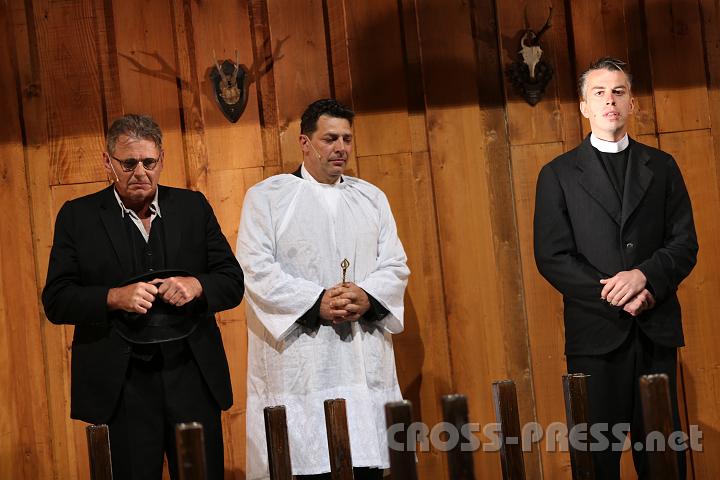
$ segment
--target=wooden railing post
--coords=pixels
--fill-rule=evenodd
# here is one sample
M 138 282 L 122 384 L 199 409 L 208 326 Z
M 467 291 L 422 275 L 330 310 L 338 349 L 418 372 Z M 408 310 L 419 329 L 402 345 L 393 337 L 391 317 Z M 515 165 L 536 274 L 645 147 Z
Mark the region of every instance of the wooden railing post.
M 592 456 L 590 448 L 589 419 L 589 403 L 587 395 L 587 375 L 579 373 L 566 375 L 562 377 L 564 393 L 570 455 L 573 480 L 595 480 Z M 572 432 L 577 425 L 585 425 L 588 439 L 583 448 L 575 448 L 577 441 L 573 441 Z
M 463 451 L 463 442 L 459 441 L 457 445 L 448 451 L 448 462 L 449 478 L 452 480 L 474 480 L 474 475 L 473 452 L 467 449 Z M 454 426 L 458 433 L 463 432 L 462 427 L 468 423 L 468 415 L 467 398 L 463 395 L 446 395 L 442 397 L 442 405 L 444 421 Z M 462 434 L 460 438 L 462 441 Z
M 412 404 L 408 401 L 403 401 L 399 402 L 392 402 L 385 405 L 386 422 L 388 429 L 388 440 L 390 463 L 393 478 L 405 480 L 418 480 L 417 474 L 415 456 L 415 448 L 409 448 L 409 442 L 413 442 L 413 447 L 415 443 L 415 438 L 408 439 L 408 430 L 412 421 Z
M 182 480 L 206 480 L 207 474 L 205 452 L 203 434 L 203 429 L 202 424 L 195 422 L 177 424 L 175 430 L 179 479 Z
M 492 388 L 496 420 L 500 425 L 500 452 L 503 480 L 525 480 L 523 457 L 517 396 L 515 384 L 512 380 L 493 381 Z
M 264 408 L 265 430 L 266 434 L 269 470 L 271 480 L 293 480 L 292 473 L 288 434 L 286 418 L 286 410 L 284 406 L 274 406 Z
M 113 480 L 112 467 L 108 426 L 103 424 L 101 425 L 91 425 L 86 428 L 86 432 L 88 447 L 90 470 L 90 476 L 91 480 Z
M 670 448 L 668 440 L 674 430 L 673 419 L 673 413 L 670 396 L 668 376 L 664 374 L 643 375 L 639 381 L 639 385 L 643 417 L 643 422 L 646 434 L 650 434 L 651 438 L 659 433 L 662 437 L 662 448 L 658 451 L 647 451 L 647 457 L 649 473 L 649 478 L 656 480 L 676 480 L 680 478 L 678 463 L 677 452 Z
M 353 480 L 352 460 L 351 453 L 347 420 L 346 407 L 344 399 L 327 399 L 324 404 L 329 454 L 332 480 Z

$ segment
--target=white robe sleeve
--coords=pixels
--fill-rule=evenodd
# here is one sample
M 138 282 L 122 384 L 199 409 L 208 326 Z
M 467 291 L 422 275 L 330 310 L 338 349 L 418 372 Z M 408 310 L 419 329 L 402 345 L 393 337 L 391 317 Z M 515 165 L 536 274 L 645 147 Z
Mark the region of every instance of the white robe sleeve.
M 402 332 L 404 328 L 404 309 L 403 300 L 408 277 L 410 272 L 407 266 L 407 258 L 397 233 L 397 228 L 387 199 L 383 192 L 379 192 L 378 203 L 380 230 L 378 241 L 378 251 L 376 267 L 365 279 L 356 284 L 378 301 L 390 312 L 382 321 L 389 332 L 394 334 Z
M 269 199 L 255 187 L 248 190 L 244 202 L 237 242 L 236 254 L 245 276 L 245 298 L 249 307 L 275 340 L 281 340 L 297 326 L 296 321 L 312 307 L 325 288 L 311 281 L 293 276 L 284 271 L 276 260 L 275 230 L 271 213 Z

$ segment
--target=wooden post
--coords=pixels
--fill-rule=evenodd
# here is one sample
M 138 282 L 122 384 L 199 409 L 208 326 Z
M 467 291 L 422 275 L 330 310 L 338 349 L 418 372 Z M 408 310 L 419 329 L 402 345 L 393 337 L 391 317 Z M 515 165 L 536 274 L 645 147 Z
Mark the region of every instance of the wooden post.
M 108 425 L 103 424 L 101 425 L 91 425 L 85 428 L 87 437 L 91 480 L 113 480 L 110 446 Z
M 284 406 L 273 406 L 264 408 L 264 415 L 267 446 L 269 471 L 271 480 L 293 480 L 292 473 L 288 434 L 286 418 L 286 411 Z
M 386 423 L 388 428 L 388 439 L 390 463 L 393 478 L 407 480 L 418 480 L 415 457 L 415 438 L 408 439 L 407 433 L 412 421 L 412 404 L 408 401 L 399 401 L 385 404 Z M 402 425 L 402 429 L 395 430 L 395 426 Z M 414 443 L 410 449 L 409 441 Z
M 345 399 L 329 399 L 324 402 L 325 415 L 331 471 L 331 480 L 353 480 L 352 460 L 347 422 Z
M 677 454 L 673 449 L 669 448 L 669 436 L 674 431 L 673 418 L 668 379 L 666 374 L 643 375 L 639 381 L 640 395 L 643 414 L 643 419 L 646 435 L 650 433 L 651 437 L 662 435 L 662 441 L 657 443 L 663 447 L 656 451 L 647 451 L 647 457 L 649 472 L 649 478 L 656 480 L 675 480 L 680 479 Z M 653 445 L 655 449 L 659 445 Z M 646 446 L 649 442 L 645 440 Z
M 462 450 L 463 441 L 460 441 L 455 447 L 448 451 L 448 462 L 449 478 L 452 480 L 474 480 L 474 475 L 473 452 L 469 450 L 465 451 Z M 446 395 L 442 397 L 442 405 L 444 421 L 454 426 L 462 439 L 462 427 L 468 423 L 468 415 L 467 398 L 463 395 L 454 394 L 456 395 Z
M 500 452 L 503 480 L 525 480 L 525 472 L 521 442 L 522 438 L 519 417 L 516 387 L 512 380 L 493 381 L 492 388 L 496 420 L 500 425 Z
M 570 374 L 562 376 L 565 402 L 567 429 L 568 427 L 568 440 L 572 439 L 573 429 L 578 425 L 584 425 L 588 440 L 581 449 L 575 448 L 572 441 L 569 441 L 569 450 L 571 462 L 573 480 L 595 480 L 592 456 L 590 449 L 589 418 L 589 402 L 587 396 L 587 375 L 581 374 Z
M 207 476 L 205 453 L 203 434 L 203 429 L 202 424 L 195 422 L 177 424 L 175 429 L 177 452 L 179 480 L 206 480 Z

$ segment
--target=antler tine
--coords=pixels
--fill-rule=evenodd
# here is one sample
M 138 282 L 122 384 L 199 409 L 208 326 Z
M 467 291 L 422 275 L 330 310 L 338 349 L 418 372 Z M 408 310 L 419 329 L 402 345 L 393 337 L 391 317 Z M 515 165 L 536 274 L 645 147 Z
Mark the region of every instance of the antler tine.
M 551 21 L 553 12 L 553 8 L 551 5 L 549 8 L 549 14 L 547 19 L 544 25 L 538 33 L 537 32 L 536 38 L 539 39 L 542 34 L 546 31 L 552 26 L 552 22 Z
M 213 56 L 216 67 L 222 78 L 223 77 L 224 77 L 220 64 L 219 64 L 217 59 L 215 50 L 213 48 Z
M 235 66 L 233 74 L 233 77 L 236 78 L 238 74 L 239 70 L 239 53 L 237 49 L 235 51 L 236 55 L 236 59 Z

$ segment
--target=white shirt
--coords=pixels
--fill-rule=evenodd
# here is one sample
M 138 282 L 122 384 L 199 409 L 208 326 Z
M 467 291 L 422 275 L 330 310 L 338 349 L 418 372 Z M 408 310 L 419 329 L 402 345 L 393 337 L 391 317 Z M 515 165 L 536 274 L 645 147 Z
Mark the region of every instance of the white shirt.
M 149 232 L 146 231 L 141 219 L 139 217 L 133 210 L 127 208 L 122 201 L 116 189 L 112 189 L 120 207 L 122 217 L 124 218 L 125 214 L 128 214 L 135 225 L 136 225 L 146 242 L 149 242 Z M 156 189 L 154 198 L 149 207 L 150 213 L 150 224 L 157 217 L 161 217 L 161 215 L 158 200 L 158 189 Z
M 603 140 L 599 138 L 593 133 L 591 133 L 590 141 L 593 147 L 604 153 L 618 153 L 624 151 L 629 145 L 629 138 L 627 132 L 623 138 L 616 142 L 609 141 Z
M 317 474 L 330 471 L 323 405 L 325 399 L 346 398 L 353 466 L 389 467 L 384 408 L 385 403 L 402 399 L 396 374 L 391 334 L 403 330 L 403 297 L 409 273 L 405 256 L 386 197 L 379 189 L 362 180 L 346 175 L 340 183 L 328 185 L 284 174 L 271 177 L 249 189 L 245 196 L 237 243 L 237 256 L 245 274 L 248 340 L 247 411 L 247 479 L 268 479 L 267 456 L 263 412 L 265 406 L 286 405 L 292 468 L 295 475 Z M 351 262 L 346 277 L 378 300 L 390 313 L 378 322 L 349 322 L 336 326 L 320 325 L 316 331 L 307 329 L 295 322 L 316 303 L 323 290 L 339 283 L 342 278 L 341 262 L 345 257 Z

